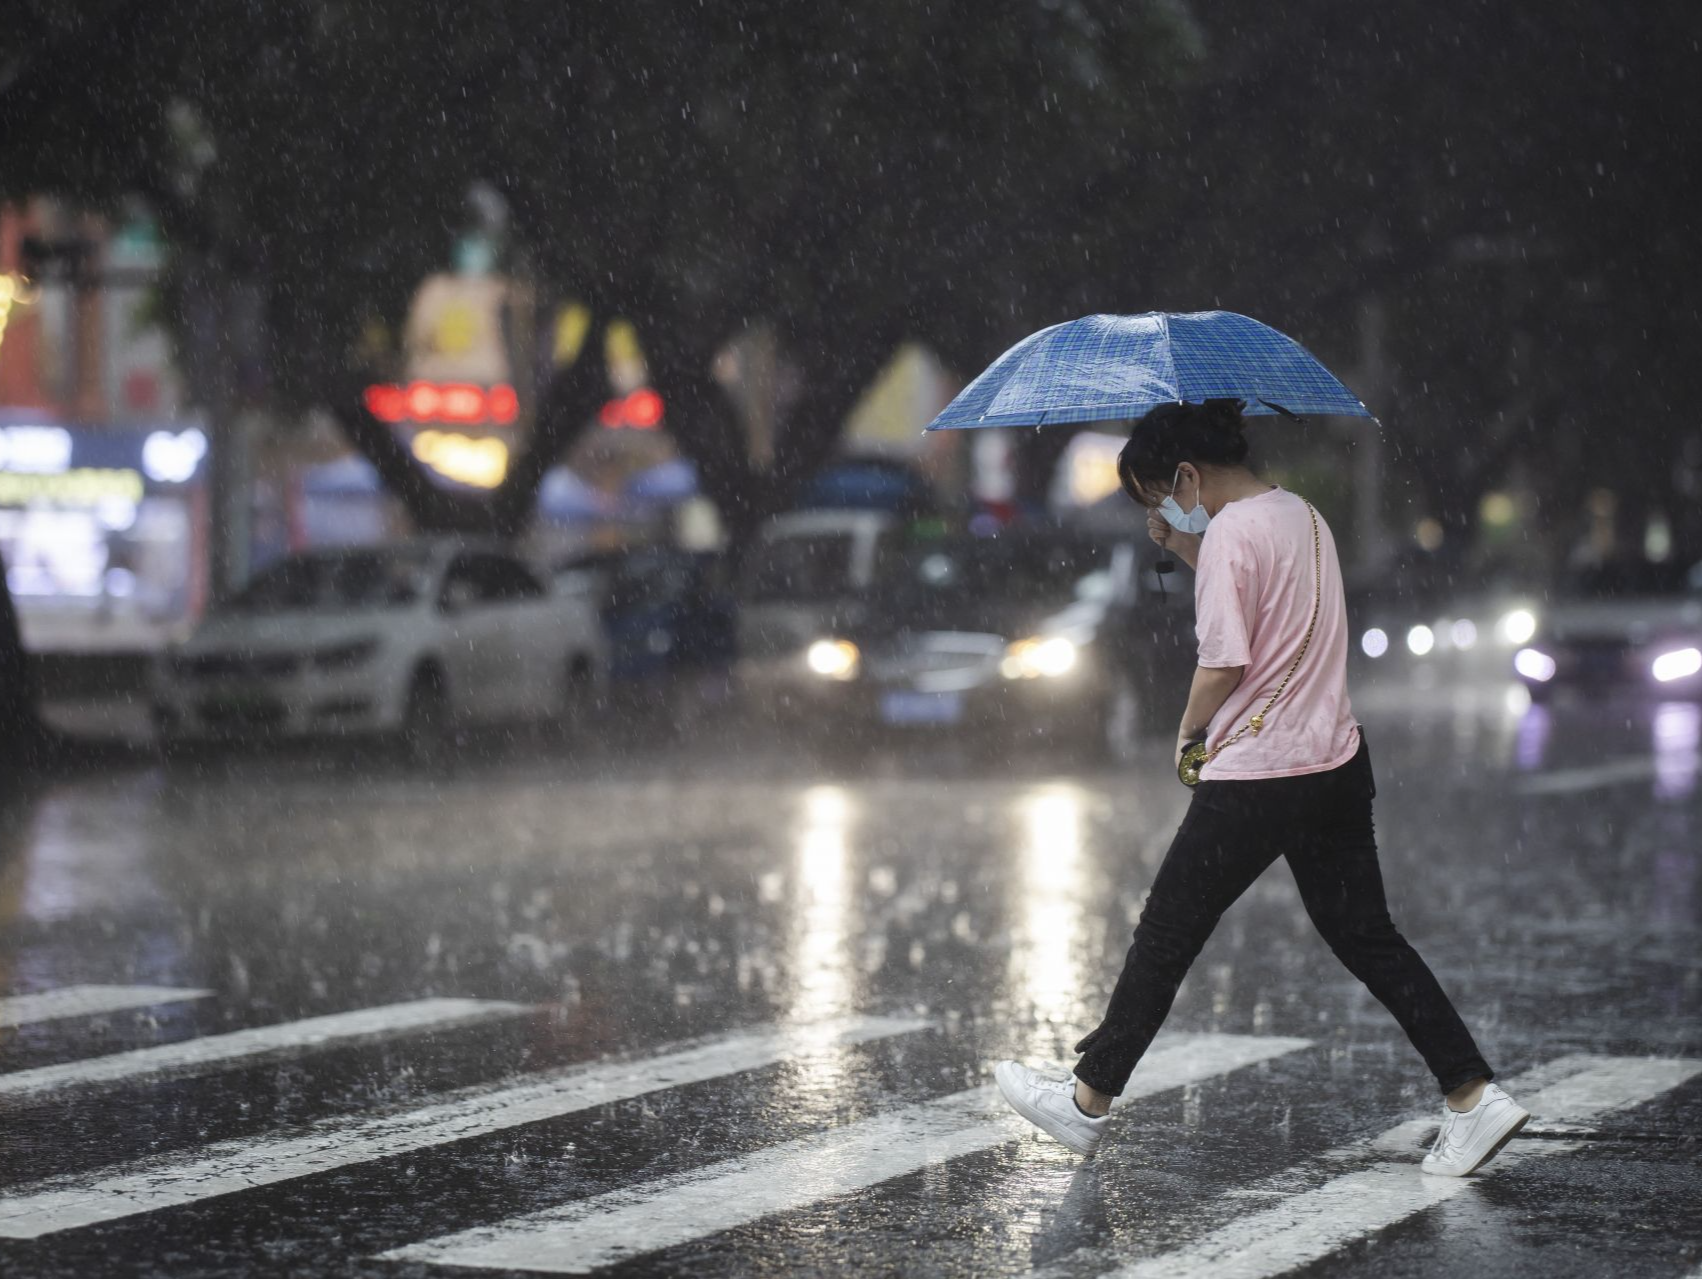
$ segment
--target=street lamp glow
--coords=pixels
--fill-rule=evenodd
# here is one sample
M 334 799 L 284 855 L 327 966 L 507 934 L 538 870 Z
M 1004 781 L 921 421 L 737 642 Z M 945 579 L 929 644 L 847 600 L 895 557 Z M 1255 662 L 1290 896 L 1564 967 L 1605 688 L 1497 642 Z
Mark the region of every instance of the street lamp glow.
M 1369 657 L 1374 659 L 1385 655 L 1389 648 L 1389 638 L 1386 632 L 1379 628 L 1373 627 L 1364 633 L 1361 640 L 1362 651 Z
M 1478 630 L 1476 624 L 1470 619 L 1458 619 L 1452 625 L 1450 633 L 1452 642 L 1455 648 L 1463 651 L 1472 649 L 1476 644 L 1478 637 Z
M 1693 647 L 1663 653 L 1655 658 L 1651 666 L 1651 672 L 1656 681 L 1671 682 L 1692 676 L 1702 671 L 1702 650 Z
M 1435 635 L 1430 627 L 1422 624 L 1412 627 L 1409 631 L 1406 638 L 1406 643 L 1409 650 L 1414 656 L 1424 656 L 1431 652 L 1435 645 Z

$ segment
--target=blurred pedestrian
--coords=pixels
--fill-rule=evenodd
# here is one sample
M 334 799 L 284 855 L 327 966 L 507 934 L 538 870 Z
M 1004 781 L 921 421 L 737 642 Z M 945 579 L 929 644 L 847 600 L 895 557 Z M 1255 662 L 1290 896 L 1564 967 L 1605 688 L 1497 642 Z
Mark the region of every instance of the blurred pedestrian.
M 1174 756 L 1183 779 L 1195 784 L 1192 802 L 1159 869 L 1103 1021 L 1077 1044 L 1074 1074 L 1062 1077 L 1006 1061 L 994 1072 L 1004 1096 L 1019 1113 L 1080 1154 L 1093 1155 L 1108 1125 L 1108 1113 L 1169 1012 L 1179 985 L 1224 912 L 1278 856 L 1287 859 L 1309 916 L 1332 950 L 1397 1019 L 1446 1095 L 1442 1128 L 1423 1170 L 1462 1177 L 1493 1157 L 1530 1117 L 1491 1081 L 1493 1074 L 1435 976 L 1396 928 L 1387 910 L 1373 827 L 1374 780 L 1364 733 L 1353 717 L 1346 688 L 1347 624 L 1340 568 L 1329 528 L 1310 504 L 1250 471 L 1240 400 L 1159 406 L 1139 420 L 1119 458 L 1118 473 L 1126 493 L 1147 508 L 1151 539 L 1195 568 L 1198 658 Z

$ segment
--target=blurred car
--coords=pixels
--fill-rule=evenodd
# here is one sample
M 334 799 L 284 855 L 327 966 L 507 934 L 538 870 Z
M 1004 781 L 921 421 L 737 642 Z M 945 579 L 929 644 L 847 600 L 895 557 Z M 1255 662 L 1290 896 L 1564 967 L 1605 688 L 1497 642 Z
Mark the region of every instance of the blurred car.
M 794 512 L 771 519 L 760 529 L 743 558 L 735 585 L 737 650 L 741 659 L 759 661 L 794 652 L 825 632 L 860 624 L 865 610 L 865 597 L 881 553 L 901 534 L 902 522 L 891 513 L 862 509 L 825 509 Z
M 1536 700 L 1546 699 L 1562 688 L 1591 697 L 1615 691 L 1633 691 L 1669 698 L 1702 697 L 1702 565 L 1633 561 L 1611 563 L 1575 571 L 1564 581 L 1543 614 L 1530 639 L 1513 657 L 1513 669 Z
M 1357 575 L 1348 583 L 1347 606 L 1350 629 L 1356 640 L 1349 653 L 1374 662 L 1399 660 L 1452 666 L 1500 676 L 1513 652 L 1532 638 L 1540 611 L 1540 592 L 1508 575 L 1487 576 L 1481 571 L 1471 572 L 1417 551 L 1394 558 L 1369 575 Z
M 1191 607 L 1169 607 L 1141 591 L 1136 543 L 1128 540 L 1104 542 L 1055 530 L 1015 528 L 987 537 L 956 535 L 890 545 L 882 555 L 855 619 L 837 618 L 785 651 L 757 660 L 745 658 L 747 688 L 808 719 L 813 732 L 827 739 L 848 729 L 961 729 L 997 740 L 1037 733 L 1068 740 L 1097 758 L 1126 759 L 1150 723 L 1171 721 L 1181 711 L 1195 654 Z
M 590 600 L 553 587 L 501 544 L 424 538 L 389 546 L 340 549 L 292 555 L 261 571 L 246 589 L 209 615 L 185 643 L 164 656 L 153 673 L 153 716 L 162 746 L 241 735 L 289 736 L 407 731 L 415 737 L 434 737 L 450 724 L 572 717 L 582 713 L 607 675 L 607 646 Z
M 680 672 L 721 669 L 730 666 L 735 648 L 733 603 L 721 581 L 722 557 L 713 553 L 693 552 L 664 544 L 590 553 L 559 561 L 554 572 L 559 587 L 570 592 L 586 594 L 595 600 L 607 638 L 610 679 L 618 683 L 645 681 Z

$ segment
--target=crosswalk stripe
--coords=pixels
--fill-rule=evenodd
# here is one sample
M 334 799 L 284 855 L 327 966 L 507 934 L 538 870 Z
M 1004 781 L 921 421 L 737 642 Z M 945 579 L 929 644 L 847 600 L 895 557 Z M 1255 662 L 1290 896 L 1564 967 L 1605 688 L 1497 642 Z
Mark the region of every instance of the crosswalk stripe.
M 653 1183 L 613 1192 L 387 1252 L 382 1259 L 550 1273 L 582 1273 L 613 1262 L 687 1242 L 777 1213 L 796 1209 L 1031 1134 L 1035 1130 L 1008 1110 L 994 1086 L 981 1086 Z M 1196 1082 L 1309 1046 L 1304 1039 L 1207 1034 L 1166 1037 L 1146 1056 L 1122 1099 L 1122 1103 Z
M 34 1099 L 66 1089 L 111 1084 L 145 1077 L 195 1075 L 226 1068 L 271 1054 L 306 1048 L 323 1048 L 518 1015 L 532 1011 L 530 1005 L 462 998 L 440 998 L 419 1000 L 253 1028 L 98 1057 L 0 1074 L 0 1103 Z
M 35 994 L 0 998 L 0 1029 L 34 1023 L 200 999 L 212 994 L 209 990 L 144 986 L 93 985 L 77 985 Z
M 1382 1151 L 1409 1151 L 1401 1161 L 1383 1160 L 1284 1198 L 1273 1206 L 1244 1216 L 1188 1246 L 1110 1270 L 1100 1279 L 1269 1279 L 1309 1263 L 1469 1189 L 1473 1178 L 1443 1178 L 1420 1173 L 1412 1146 L 1437 1125 L 1433 1119 L 1401 1123 L 1368 1142 L 1330 1152 L 1322 1161 L 1334 1162 Z M 1509 1081 L 1508 1089 L 1539 1121 L 1584 1124 L 1610 1112 L 1650 1101 L 1702 1073 L 1702 1059 L 1569 1057 L 1542 1070 L 1558 1079 L 1528 1096 L 1520 1096 L 1521 1081 Z M 1497 1169 L 1578 1148 L 1576 1142 L 1544 1141 L 1511 1144 L 1490 1167 Z
M 526 1076 L 499 1087 L 467 1090 L 436 1103 L 387 1115 L 323 1120 L 296 1134 L 224 1141 L 87 1174 L 16 1188 L 0 1199 L 0 1238 L 28 1239 L 221 1196 L 501 1131 L 652 1093 L 765 1067 L 807 1054 L 926 1029 L 931 1023 L 917 1019 L 862 1017 L 783 1027 L 765 1026 L 650 1055 Z
M 1600 764 L 1533 774 L 1517 781 L 1516 788 L 1519 793 L 1527 795 L 1567 794 L 1652 778 L 1660 774 L 1665 763 L 1649 756 L 1634 756 L 1610 760 Z

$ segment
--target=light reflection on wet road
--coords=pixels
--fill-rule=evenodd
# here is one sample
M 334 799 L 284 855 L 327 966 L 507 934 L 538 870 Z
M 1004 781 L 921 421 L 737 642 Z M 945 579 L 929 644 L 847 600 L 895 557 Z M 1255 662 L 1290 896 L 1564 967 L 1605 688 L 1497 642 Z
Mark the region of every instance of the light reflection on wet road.
M 375 1260 L 379 1253 L 608 1195 L 718 1198 L 720 1216 L 666 1249 L 611 1263 L 611 1273 L 1099 1273 L 1139 1261 L 1161 1269 L 1253 1212 L 1358 1165 L 1317 1163 L 1433 1106 L 1431 1087 L 1398 1030 L 1313 936 L 1285 869 L 1273 869 L 1225 919 L 1178 998 L 1172 1032 L 1303 1046 L 1210 1064 L 1213 1040 L 1187 1041 L 1200 1074 L 1134 1103 L 1091 1168 L 1041 1139 L 975 1141 L 927 1105 L 984 1085 L 997 1056 L 1060 1060 L 1099 1016 L 1152 874 L 1185 803 L 1160 742 L 1136 769 L 1082 771 L 1038 751 L 992 765 L 934 743 L 899 743 L 825 770 L 778 743 L 723 739 L 639 754 L 481 746 L 451 774 L 416 778 L 379 762 L 297 755 L 66 781 L 0 814 L 0 998 L 90 985 L 195 988 L 210 996 L 0 1027 L 0 1073 L 431 999 L 478 999 L 526 1006 L 511 1018 L 377 1028 L 346 1042 L 261 1047 L 198 1072 L 144 1074 L 0 1109 L 0 1274 L 432 1274 L 433 1264 Z M 1385 689 L 1356 695 L 1376 760 L 1385 873 L 1397 919 L 1450 989 L 1491 1057 L 1511 1075 L 1572 1058 L 1702 1058 L 1702 813 L 1697 706 L 1525 708 L 1501 688 Z M 1597 1117 L 1578 1148 L 1508 1165 L 1440 1205 L 1392 1218 L 1311 1257 L 1307 1274 L 1358 1273 L 1374 1246 L 1379 1274 L 1682 1274 L 1702 1256 L 1702 1083 L 1687 1079 Z M 169 1185 L 215 1145 L 257 1169 L 260 1142 L 318 1133 L 371 1153 L 331 1169 L 31 1237 L 7 1220 L 45 1222 L 44 1191 L 83 1193 L 123 1172 Z M 775 1214 L 744 1221 L 714 1169 L 765 1152 L 775 1167 L 828 1179 Z M 490 1090 L 567 1072 L 582 1091 L 581 1068 L 621 1074 L 607 1100 L 509 1113 Z M 649 1077 L 658 1057 L 743 1031 L 777 1035 L 773 1052 L 719 1046 L 677 1084 Z M 383 1146 L 448 1097 L 485 1117 L 458 1139 Z M 818 1167 L 775 1154 L 835 1131 Z M 919 1151 L 913 1171 L 885 1162 L 882 1144 Z M 881 1138 L 858 1155 L 859 1123 Z

